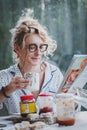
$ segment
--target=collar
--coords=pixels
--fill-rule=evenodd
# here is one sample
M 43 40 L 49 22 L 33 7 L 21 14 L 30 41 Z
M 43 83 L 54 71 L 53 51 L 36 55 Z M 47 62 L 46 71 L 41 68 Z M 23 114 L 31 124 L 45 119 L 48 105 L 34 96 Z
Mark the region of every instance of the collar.
M 44 88 L 48 85 L 46 84 L 50 84 L 48 83 L 52 80 L 53 76 L 53 75 L 57 69 L 58 68 L 53 67 L 53 65 L 49 64 L 51 63 L 46 62 L 47 67 L 46 68 L 45 74 L 45 78 L 42 88 Z

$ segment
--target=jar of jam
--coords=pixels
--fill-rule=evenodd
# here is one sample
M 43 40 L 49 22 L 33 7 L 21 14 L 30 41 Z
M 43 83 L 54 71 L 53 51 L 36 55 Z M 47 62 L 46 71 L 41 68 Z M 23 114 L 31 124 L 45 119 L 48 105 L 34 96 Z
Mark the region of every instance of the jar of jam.
M 23 117 L 25 117 L 30 113 L 36 113 L 37 112 L 36 107 L 36 105 L 35 100 L 33 95 L 22 95 L 24 96 L 20 96 L 21 101 L 20 104 L 20 112 Z
M 39 94 L 38 98 L 39 110 L 39 114 L 43 113 L 52 112 L 53 112 L 53 98 L 51 94 Z
M 57 121 L 59 125 L 66 125 L 66 126 L 70 125 L 74 125 L 75 123 L 75 104 L 74 99 L 72 94 L 66 93 L 59 93 L 61 94 L 57 94 L 56 98 L 56 102 L 57 116 Z

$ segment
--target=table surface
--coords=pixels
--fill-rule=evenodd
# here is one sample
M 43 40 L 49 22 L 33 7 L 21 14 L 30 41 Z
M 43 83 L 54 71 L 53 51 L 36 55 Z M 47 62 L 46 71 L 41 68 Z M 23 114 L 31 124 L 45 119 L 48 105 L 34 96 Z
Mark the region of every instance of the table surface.
M 76 113 L 76 121 L 74 125 L 72 126 L 59 126 L 58 124 L 50 125 L 43 129 L 40 130 L 50 130 L 48 129 L 53 130 L 78 130 L 76 129 L 81 130 L 87 130 L 87 111 L 84 111 Z M 6 127 L 2 127 L 2 129 L 0 126 L 0 130 L 15 130 L 13 123 L 10 121 L 4 120 L 10 116 L 6 116 L 4 117 L 0 117 L 0 124 L 3 124 L 1 123 L 8 125 Z

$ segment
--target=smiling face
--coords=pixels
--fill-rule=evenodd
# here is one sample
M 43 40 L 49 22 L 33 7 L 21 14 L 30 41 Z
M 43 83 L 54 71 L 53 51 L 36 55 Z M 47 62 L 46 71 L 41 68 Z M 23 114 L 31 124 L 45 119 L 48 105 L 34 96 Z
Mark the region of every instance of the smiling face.
M 41 61 L 42 54 L 43 54 L 40 50 L 39 46 L 42 44 L 43 44 L 43 42 L 41 38 L 36 34 L 32 34 L 34 35 L 30 34 L 32 35 L 26 37 L 25 42 L 27 49 L 27 55 L 28 53 L 27 57 L 27 61 L 32 65 L 36 65 L 40 63 Z M 34 52 L 30 52 L 29 49 L 29 45 L 31 44 L 35 44 L 37 46 L 37 50 Z M 33 47 L 32 48 L 33 50 Z
M 43 52 L 41 52 L 41 49 L 44 48 L 42 39 L 40 38 L 38 34 L 30 34 L 26 36 L 25 39 L 25 43 L 24 41 L 22 47 L 20 47 L 17 45 L 13 46 L 15 47 L 15 50 L 18 55 L 19 60 L 19 64 L 23 64 L 27 66 L 36 66 L 40 64 L 41 63 L 41 59 L 43 54 Z M 36 46 L 34 46 L 28 47 L 32 44 Z M 35 49 L 33 48 L 36 47 L 36 50 L 35 51 L 31 51 Z M 29 50 L 30 49 L 32 50 Z

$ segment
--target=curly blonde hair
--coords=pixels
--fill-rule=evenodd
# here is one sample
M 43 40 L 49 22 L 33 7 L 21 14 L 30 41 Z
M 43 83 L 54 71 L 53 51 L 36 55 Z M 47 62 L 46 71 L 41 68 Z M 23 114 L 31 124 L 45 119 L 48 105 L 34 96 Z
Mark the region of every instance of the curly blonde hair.
M 36 31 L 38 31 L 38 34 L 43 41 L 44 44 L 48 44 L 48 48 L 46 52 L 44 52 L 44 54 L 47 58 L 49 55 L 53 55 L 53 52 L 56 50 L 57 46 L 56 41 L 53 40 L 47 33 L 47 32 L 46 28 L 39 23 L 38 20 L 34 19 L 30 17 L 22 17 L 22 18 L 18 20 L 17 25 L 16 24 L 15 28 L 11 29 L 12 36 L 11 41 L 12 44 L 16 44 L 21 47 L 22 47 L 23 42 L 26 35 L 30 33 L 37 33 L 35 32 L 33 32 L 29 29 L 32 28 L 36 29 Z

